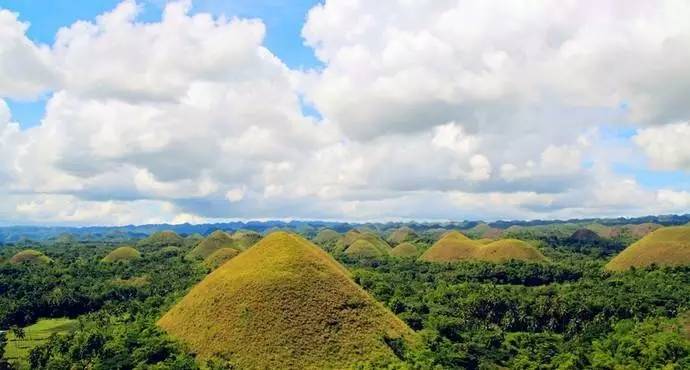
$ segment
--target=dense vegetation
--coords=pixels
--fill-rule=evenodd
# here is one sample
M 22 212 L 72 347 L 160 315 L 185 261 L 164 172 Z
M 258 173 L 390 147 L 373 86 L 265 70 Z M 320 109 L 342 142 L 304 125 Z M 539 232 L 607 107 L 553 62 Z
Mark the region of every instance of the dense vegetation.
M 346 245 L 333 238 L 333 233 L 323 234 L 322 245 L 351 271 L 354 280 L 418 333 L 422 343 L 418 348 L 407 348 L 403 343 L 392 341 L 386 344 L 412 368 L 426 368 L 601 369 L 681 369 L 690 368 L 690 266 L 649 267 L 616 273 L 606 271 L 603 265 L 634 240 L 628 233 L 614 238 L 571 237 L 574 230 L 563 231 L 541 226 L 537 228 L 513 229 L 507 235 L 531 241 L 548 259 L 549 263 L 509 262 L 498 264 L 468 261 L 449 264 L 416 261 L 417 256 L 399 257 L 354 258 L 343 253 Z M 28 359 L 32 369 L 94 368 L 123 369 L 145 368 L 168 369 L 222 368 L 227 365 L 215 360 L 205 363 L 195 361 L 194 352 L 175 341 L 155 325 L 156 321 L 210 271 L 200 259 L 184 258 L 196 244 L 170 235 L 147 242 L 123 241 L 137 246 L 142 258 L 126 262 L 100 263 L 102 258 L 121 245 L 109 241 L 81 242 L 68 239 L 49 243 L 0 247 L 0 260 L 8 261 L 14 254 L 29 247 L 40 251 L 53 261 L 46 264 L 14 264 L 0 262 L 0 330 L 18 330 L 43 318 L 71 317 L 79 320 L 77 328 L 69 334 L 54 336 L 34 349 Z M 422 254 L 443 231 L 425 232 L 416 230 L 416 237 L 412 242 Z M 5 335 L 0 334 L 0 356 L 4 348 Z M 381 233 L 376 243 L 391 234 Z M 11 366 L 0 361 L 0 369 Z

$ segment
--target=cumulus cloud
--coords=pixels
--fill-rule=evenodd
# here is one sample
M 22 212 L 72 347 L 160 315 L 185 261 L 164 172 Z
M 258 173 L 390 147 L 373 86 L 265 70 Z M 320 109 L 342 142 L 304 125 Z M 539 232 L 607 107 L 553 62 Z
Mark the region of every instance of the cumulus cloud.
M 640 130 L 634 138 L 635 143 L 644 151 L 651 161 L 652 165 L 658 169 L 671 170 L 679 170 L 690 171 L 690 123 L 684 122 L 643 129 Z
M 690 35 L 688 4 L 676 0 L 653 5 L 639 1 L 625 4 L 468 1 L 358 1 L 328 0 L 310 11 L 302 34 L 323 64 L 323 68 L 307 71 L 290 69 L 262 43 L 267 29 L 261 21 L 192 12 L 191 1 L 168 2 L 157 22 L 139 21 L 140 4 L 127 0 L 92 20 L 80 21 L 60 29 L 52 46 L 36 45 L 25 36 L 28 25 L 6 10 L 0 10 L 0 97 L 27 98 L 51 91 L 40 126 L 21 130 L 0 98 L 0 193 L 6 201 L 0 208 L 0 220 L 79 223 L 199 222 L 230 218 L 428 219 L 531 218 L 640 214 L 678 210 L 687 197 L 683 192 L 645 188 L 634 178 L 611 171 L 613 161 L 633 160 L 628 155 L 613 152 L 597 129 L 603 123 L 624 121 L 642 128 L 633 140 L 659 169 L 690 169 L 688 124 L 666 124 L 690 118 L 686 99 L 690 81 L 686 76 Z M 303 102 L 314 105 L 322 119 L 303 114 Z
M 52 62 L 49 47 L 41 45 L 36 45 L 26 37 L 25 33 L 29 25 L 18 20 L 18 15 L 7 10 L 0 8 L 0 97 L 29 98 L 33 97 L 44 91 L 56 81 L 57 73 Z

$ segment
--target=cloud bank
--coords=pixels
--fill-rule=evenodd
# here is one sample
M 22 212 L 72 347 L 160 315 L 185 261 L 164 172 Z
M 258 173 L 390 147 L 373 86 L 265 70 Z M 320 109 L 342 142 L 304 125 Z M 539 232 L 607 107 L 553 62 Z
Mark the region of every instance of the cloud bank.
M 427 219 L 565 218 L 570 217 L 636 215 L 686 211 L 690 202 L 687 191 L 675 185 L 647 187 L 633 174 L 616 172 L 616 165 L 623 164 L 653 171 L 690 171 L 690 107 L 686 101 L 690 88 L 690 22 L 690 5 L 682 1 L 609 3 L 592 2 L 402 1 L 359 1 L 329 0 L 308 12 L 302 35 L 324 66 L 314 70 L 292 70 L 263 45 L 266 29 L 261 19 L 241 19 L 194 12 L 191 1 L 169 2 L 158 22 L 139 21 L 140 5 L 128 0 L 95 19 L 65 26 L 57 34 L 53 45 L 39 45 L 28 39 L 20 15 L 0 9 L 0 196 L 0 223 L 118 224 L 160 222 L 196 222 L 233 218 Z M 15 123 L 4 99 L 31 99 L 51 93 L 40 126 L 24 129 Z M 608 132 L 633 127 L 634 135 L 612 137 Z M 317 110 L 320 117 L 305 114 L 305 103 Z

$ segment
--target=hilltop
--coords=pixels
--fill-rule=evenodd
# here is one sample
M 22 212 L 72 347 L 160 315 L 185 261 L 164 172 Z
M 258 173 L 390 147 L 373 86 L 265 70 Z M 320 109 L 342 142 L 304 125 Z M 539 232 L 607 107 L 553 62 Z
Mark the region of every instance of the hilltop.
M 235 248 L 242 250 L 246 250 L 258 242 L 262 237 L 262 235 L 256 232 L 247 230 L 241 230 L 235 232 L 231 237 L 235 243 Z
M 112 251 L 101 260 L 102 262 L 106 263 L 110 263 L 123 261 L 125 262 L 135 260 L 140 258 L 141 256 L 140 252 L 132 247 L 128 246 L 122 246 Z
M 387 252 L 378 248 L 373 244 L 369 241 L 364 239 L 359 239 L 352 243 L 343 253 L 351 257 L 360 258 L 371 258 L 380 257 L 384 256 L 388 254 Z
M 446 233 L 435 243 L 421 255 L 420 260 L 431 262 L 451 262 L 472 259 L 479 245 L 479 244 L 461 233 L 456 231 L 451 231 Z
M 413 243 L 405 242 L 398 245 L 391 250 L 391 255 L 395 257 L 416 257 L 419 253 L 418 249 Z
M 487 239 L 472 240 L 457 231 L 448 232 L 421 256 L 420 260 L 431 262 L 453 262 L 467 260 L 473 260 L 499 263 L 511 260 L 517 260 L 533 262 L 542 262 L 547 260 L 536 248 L 523 241 L 514 239 L 504 239 L 495 241 L 491 241 Z
M 156 232 L 145 238 L 139 241 L 138 245 L 141 246 L 157 247 L 174 246 L 181 246 L 185 240 L 183 238 L 173 231 L 169 230 L 162 231 Z
M 205 259 L 218 250 L 222 248 L 229 248 L 238 249 L 236 242 L 232 237 L 225 232 L 220 230 L 216 230 L 200 242 L 189 252 L 188 257 L 193 258 Z
M 301 237 L 283 232 L 275 232 L 264 238 L 252 248 L 221 266 L 197 285 L 175 306 L 158 321 L 159 326 L 188 345 L 201 359 L 216 356 L 228 359 L 232 365 L 245 369 L 280 368 L 350 368 L 361 362 L 384 360 L 396 361 L 397 357 L 386 343 L 397 338 L 411 345 L 417 341 L 413 331 L 351 280 L 347 271 L 325 252 Z
M 314 237 L 313 241 L 318 244 L 327 244 L 332 243 L 337 241 L 341 236 L 339 233 L 331 229 L 323 229 L 319 231 L 319 233 Z
M 352 229 L 347 232 L 336 244 L 335 250 L 339 252 L 346 252 L 356 241 L 366 241 L 381 255 L 389 255 L 392 249 L 391 246 L 376 233 L 368 230 L 362 231 L 356 229 Z M 365 244 L 361 243 L 355 250 L 365 247 Z M 349 252 L 352 256 L 353 252 Z M 367 250 L 369 247 L 366 247 Z
M 9 263 L 14 264 L 48 264 L 52 262 L 52 260 L 41 252 L 36 250 L 31 249 L 27 249 L 19 252 L 9 259 Z
M 416 239 L 418 236 L 412 228 L 404 226 L 394 230 L 388 237 L 387 240 L 390 244 L 395 245 Z
M 686 265 L 690 264 L 690 226 L 672 227 L 660 228 L 641 239 L 624 250 L 610 261 L 605 267 L 607 270 L 616 271 L 623 271 L 635 267 L 639 268 L 649 266 L 653 264 L 660 266 L 673 266 Z

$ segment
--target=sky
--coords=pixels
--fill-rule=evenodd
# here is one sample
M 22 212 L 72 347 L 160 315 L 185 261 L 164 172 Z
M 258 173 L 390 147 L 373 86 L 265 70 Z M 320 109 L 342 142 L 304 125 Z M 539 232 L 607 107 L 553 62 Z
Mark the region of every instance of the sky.
M 0 225 L 110 225 L 156 223 L 195 223 L 253 219 L 402 220 L 558 219 L 684 213 L 690 211 L 690 51 L 690 3 L 683 1 L 532 1 L 426 0 L 224 1 L 104 0 L 81 2 L 62 0 L 0 0 Z

